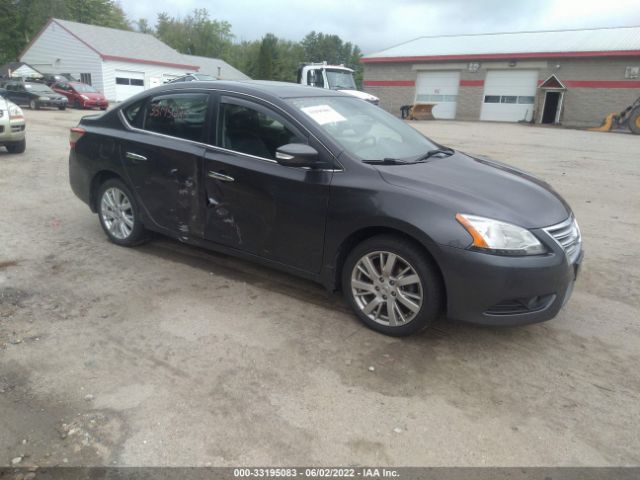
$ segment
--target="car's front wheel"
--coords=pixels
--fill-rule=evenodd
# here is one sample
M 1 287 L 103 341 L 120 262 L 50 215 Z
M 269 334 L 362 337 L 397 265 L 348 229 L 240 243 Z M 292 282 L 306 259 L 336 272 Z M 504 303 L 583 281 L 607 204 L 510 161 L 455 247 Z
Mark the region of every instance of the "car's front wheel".
M 346 299 L 357 315 L 367 326 L 379 332 L 393 336 L 405 336 L 420 331 L 438 316 L 442 308 L 443 287 L 435 264 L 420 247 L 410 240 L 394 235 L 380 235 L 364 241 L 353 249 L 348 256 L 342 272 L 342 287 Z
M 29 103 L 30 109 L 35 110 L 39 109 L 40 107 L 40 106 L 36 100 L 31 100 Z
M 98 194 L 98 213 L 101 225 L 111 242 L 123 246 L 134 246 L 143 243 L 146 239 L 146 231 L 140 218 L 139 211 L 136 201 L 128 187 L 120 179 L 109 179 L 101 185 Z

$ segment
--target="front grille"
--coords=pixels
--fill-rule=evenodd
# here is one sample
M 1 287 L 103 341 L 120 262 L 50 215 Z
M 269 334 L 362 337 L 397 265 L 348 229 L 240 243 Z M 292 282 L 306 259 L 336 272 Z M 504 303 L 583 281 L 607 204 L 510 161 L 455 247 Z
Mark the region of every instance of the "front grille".
M 548 227 L 544 229 L 564 250 L 571 263 L 573 263 L 577 258 L 581 249 L 581 234 L 577 223 L 574 217 L 572 216 L 562 223 Z

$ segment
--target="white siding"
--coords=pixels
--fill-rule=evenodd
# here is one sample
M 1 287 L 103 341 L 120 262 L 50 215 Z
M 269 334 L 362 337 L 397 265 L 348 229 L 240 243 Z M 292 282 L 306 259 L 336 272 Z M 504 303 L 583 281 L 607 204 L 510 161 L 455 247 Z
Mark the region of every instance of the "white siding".
M 100 91 L 104 91 L 101 63 L 102 59 L 98 54 L 54 22 L 51 22 L 23 55 L 20 60 L 30 65 L 43 73 L 70 73 L 79 79 L 81 73 L 90 73 L 93 86 Z
M 160 81 L 160 86 L 165 80 L 183 75 L 188 72 L 183 69 L 172 67 L 151 64 L 117 61 L 103 61 L 102 70 L 102 76 L 104 80 L 104 95 L 111 101 L 116 101 L 116 96 L 115 71 L 120 70 L 143 73 L 145 80 L 145 89 L 152 88 L 150 87 Z

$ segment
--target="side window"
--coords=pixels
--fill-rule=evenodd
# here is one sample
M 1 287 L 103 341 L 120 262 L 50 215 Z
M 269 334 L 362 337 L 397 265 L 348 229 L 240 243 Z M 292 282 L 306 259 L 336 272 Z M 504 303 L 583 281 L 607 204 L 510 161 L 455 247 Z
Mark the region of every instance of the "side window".
M 144 129 L 154 132 L 194 141 L 202 141 L 209 97 L 208 94 L 172 94 L 152 98 L 145 109 L 144 122 Z
M 142 100 L 131 105 L 124 109 L 123 108 L 123 113 L 129 124 L 136 127 L 140 126 L 141 120 L 140 122 L 142 107 L 146 100 Z
M 268 114 L 259 109 L 254 109 L 243 105 L 228 103 L 220 103 L 220 146 L 227 149 L 264 158 L 275 159 L 275 153 L 277 148 L 283 145 L 291 143 L 307 143 L 306 139 L 277 114 Z
M 312 69 L 307 72 L 307 83 L 308 85 L 317 87 L 324 88 L 324 79 L 322 74 L 322 70 L 316 70 Z

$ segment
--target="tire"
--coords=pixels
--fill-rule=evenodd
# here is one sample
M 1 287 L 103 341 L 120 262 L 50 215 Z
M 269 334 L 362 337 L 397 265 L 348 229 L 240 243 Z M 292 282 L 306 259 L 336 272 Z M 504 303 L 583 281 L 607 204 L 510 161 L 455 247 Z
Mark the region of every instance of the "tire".
M 29 105 L 30 109 L 34 110 L 38 110 L 40 109 L 40 105 L 34 100 L 31 100 L 29 103 Z
M 143 244 L 147 239 L 147 233 L 141 220 L 137 202 L 130 189 L 119 179 L 112 178 L 104 182 L 99 188 L 97 198 L 97 207 L 100 224 L 110 241 L 118 245 L 129 247 Z
M 26 141 L 24 138 L 22 141 L 14 143 L 7 144 L 5 145 L 9 153 L 13 154 L 17 154 L 24 153 L 26 149 Z
M 66 110 L 66 106 L 59 106 L 58 109 L 62 111 Z
M 100 110 L 105 111 L 107 110 L 107 107 L 100 107 Z
M 84 109 L 83 105 L 77 100 L 75 100 L 73 106 L 76 109 Z
M 398 236 L 385 234 L 373 237 L 362 242 L 349 253 L 342 270 L 342 288 L 345 299 L 363 323 L 373 330 L 387 335 L 400 337 L 410 335 L 427 327 L 442 312 L 443 298 L 443 287 L 437 267 L 428 255 L 417 245 L 411 241 Z M 380 267 L 394 259 L 393 265 L 389 273 Z M 370 280 L 365 272 L 374 269 L 374 279 Z M 365 310 L 374 306 L 370 313 Z M 371 261 L 368 266 L 365 259 Z
M 637 108 L 631 112 L 628 123 L 630 131 L 634 134 L 639 135 L 640 135 L 640 107 Z

